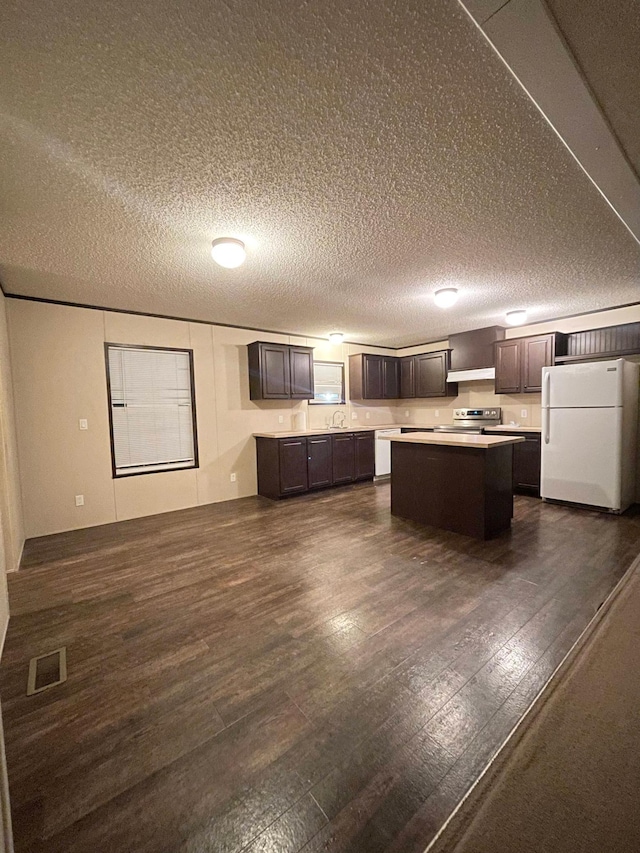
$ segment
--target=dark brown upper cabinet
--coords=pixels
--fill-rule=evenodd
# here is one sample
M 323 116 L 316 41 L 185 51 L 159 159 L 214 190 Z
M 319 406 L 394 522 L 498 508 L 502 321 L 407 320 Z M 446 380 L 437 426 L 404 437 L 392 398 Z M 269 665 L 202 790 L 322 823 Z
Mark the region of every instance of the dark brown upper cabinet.
M 520 393 L 522 384 L 521 371 L 521 355 L 522 349 L 520 340 L 516 339 L 496 342 L 496 362 L 495 393 L 500 394 Z
M 432 397 L 457 396 L 458 391 L 457 383 L 447 383 L 447 375 L 450 368 L 450 354 L 448 350 L 414 355 L 415 398 Z
M 263 342 L 254 342 L 248 346 L 250 400 L 261 400 L 312 399 L 314 395 L 313 388 L 313 348 Z
M 399 360 L 397 357 L 383 357 L 383 399 L 397 399 L 400 395 L 400 383 Z
M 350 387 L 350 398 L 355 400 L 370 399 L 395 399 L 404 398 L 454 396 L 458 394 L 457 383 L 447 383 L 446 379 L 450 366 L 450 351 L 445 350 L 403 358 L 374 355 L 362 353 L 350 357 L 349 365 Z
M 496 342 L 496 367 L 495 390 L 497 394 L 531 393 L 540 393 L 542 389 L 542 367 L 554 365 L 556 355 L 561 355 L 566 344 L 565 336 L 555 333 L 501 341 Z
M 415 373 L 414 369 L 415 363 L 415 356 L 408 356 L 400 359 L 400 398 L 411 398 L 415 397 Z
M 450 352 L 446 350 L 429 353 L 425 353 L 400 359 L 400 398 L 422 398 L 452 396 L 456 396 L 458 392 L 457 383 L 447 383 L 447 375 L 450 368 Z
M 398 399 L 400 390 L 399 358 L 394 357 L 363 353 L 349 356 L 350 399 L 362 400 L 367 399 Z
M 549 334 L 535 337 L 522 339 L 522 389 L 524 393 L 542 392 L 542 367 L 551 366 L 555 363 L 555 356 L 556 334 Z
M 313 383 L 313 349 L 308 347 L 290 346 L 289 351 L 291 378 L 291 399 L 313 399 L 314 394 Z

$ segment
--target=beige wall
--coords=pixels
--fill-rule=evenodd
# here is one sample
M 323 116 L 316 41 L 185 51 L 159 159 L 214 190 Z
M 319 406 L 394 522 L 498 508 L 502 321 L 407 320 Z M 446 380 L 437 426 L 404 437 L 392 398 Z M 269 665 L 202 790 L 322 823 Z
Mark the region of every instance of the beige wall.
M 429 401 L 425 400 L 401 401 L 396 407 L 396 421 L 401 422 L 418 423 L 428 425 L 451 422 L 454 409 L 460 407 L 482 407 L 501 406 L 504 423 L 516 423 L 527 426 L 541 426 L 541 394 L 495 395 L 493 381 L 477 381 L 459 384 L 459 393 L 458 397 Z M 522 337 L 556 331 L 568 333 L 590 329 L 640 321 L 640 305 L 613 309 L 582 316 L 505 329 L 506 338 Z M 398 351 L 399 356 L 410 355 L 445 348 L 449 345 L 447 340 L 424 347 L 410 348 Z
M 611 309 L 604 311 L 581 316 L 518 327 L 507 328 L 505 334 L 506 338 L 512 338 L 546 333 L 556 331 L 568 333 L 628 323 L 640 322 L 640 304 L 627 307 Z
M 345 413 L 348 425 L 373 426 L 404 422 L 430 424 L 450 422 L 455 406 L 502 406 L 504 422 L 540 425 L 540 395 L 495 396 L 492 381 L 461 383 L 456 399 L 350 402 L 342 406 L 316 406 L 303 401 L 251 402 L 249 396 L 246 345 L 257 339 L 313 346 L 315 359 L 344 362 L 348 395 L 348 355 L 367 350 L 384 355 L 385 350 L 346 344 L 332 346 L 324 340 L 260 333 L 240 329 L 7 299 L 26 535 L 30 537 L 256 494 L 256 481 L 254 432 L 293 429 L 293 415 L 304 411 L 309 428 L 323 428 L 337 410 Z M 150 474 L 116 480 L 112 479 L 103 342 L 189 347 L 194 350 L 194 362 L 200 465 L 198 469 Z M 620 309 L 570 320 L 518 329 L 516 334 L 534 334 L 547 328 L 571 330 L 640 319 L 640 309 Z M 445 342 L 388 353 L 398 355 L 442 348 Z M 87 418 L 90 429 L 80 432 L 77 420 Z M 84 494 L 85 506 L 75 507 L 75 494 Z M 15 479 L 18 470 L 14 460 L 11 465 Z
M 363 349 L 345 345 L 334 347 L 323 341 L 214 326 L 19 300 L 8 300 L 18 429 L 27 537 L 31 537 L 250 495 L 257 493 L 254 432 L 292 429 L 294 413 L 305 411 L 308 427 L 323 426 L 336 410 L 344 411 L 350 424 L 374 425 L 394 422 L 394 407 L 387 404 L 314 406 L 304 401 L 250 401 L 246 345 L 257 339 L 314 346 L 316 360 L 344 361 L 348 383 L 348 354 Z M 193 348 L 200 468 L 190 470 L 158 473 L 112 480 L 104 353 L 104 342 Z M 75 494 L 84 494 L 85 506 L 75 507 Z M 90 429 L 79 431 L 79 418 L 87 418 Z
M 6 310 L 8 300 L 0 292 L 0 651 L 1 651 L 8 622 L 9 610 L 6 578 L 5 573 L 18 568 L 24 542 L 24 535 L 15 424 L 9 340 Z

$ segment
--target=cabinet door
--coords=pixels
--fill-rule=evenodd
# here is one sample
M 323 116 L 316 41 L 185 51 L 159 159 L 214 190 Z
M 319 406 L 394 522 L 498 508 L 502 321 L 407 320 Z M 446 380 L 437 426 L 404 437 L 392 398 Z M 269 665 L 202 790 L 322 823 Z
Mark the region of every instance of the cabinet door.
M 397 357 L 383 357 L 383 398 L 388 399 L 398 399 L 400 395 L 400 388 L 399 365 Z
M 447 353 L 443 351 L 421 354 L 414 357 L 415 365 L 415 396 L 420 398 L 425 397 L 431 397 L 446 396 Z
M 500 394 L 520 393 L 521 389 L 521 342 L 514 339 L 496 342 L 496 364 L 495 393 Z
M 363 479 L 372 479 L 375 473 L 375 441 L 373 432 L 354 433 L 355 453 L 355 469 L 354 476 L 356 480 Z
M 331 484 L 333 479 L 332 462 L 332 435 L 307 437 L 308 484 L 310 488 L 325 486 Z
M 553 366 L 554 360 L 555 336 L 552 334 L 522 339 L 523 357 L 522 389 L 525 393 L 542 392 L 542 368 L 546 366 Z
M 260 344 L 262 399 L 290 399 L 290 366 L 289 349 L 288 345 L 268 344 Z
M 411 398 L 415 397 L 414 368 L 414 356 L 406 357 L 400 359 L 400 398 Z
M 295 347 L 293 346 L 289 348 L 290 360 L 290 395 L 292 399 L 313 399 L 314 394 L 313 387 L 313 350 L 309 348 Z
M 539 492 L 540 486 L 541 454 L 541 438 L 537 435 L 525 435 L 525 441 L 514 445 L 513 476 L 514 488 L 523 488 L 532 489 Z
M 307 466 L 307 439 L 280 439 L 279 455 L 280 461 L 280 488 L 281 494 L 287 494 L 306 491 L 308 487 Z
M 351 482 L 354 478 L 355 463 L 354 444 L 354 434 L 348 434 L 346 435 L 332 435 L 332 455 L 333 483 Z
M 383 399 L 383 358 L 380 356 L 365 354 L 363 356 L 363 399 Z

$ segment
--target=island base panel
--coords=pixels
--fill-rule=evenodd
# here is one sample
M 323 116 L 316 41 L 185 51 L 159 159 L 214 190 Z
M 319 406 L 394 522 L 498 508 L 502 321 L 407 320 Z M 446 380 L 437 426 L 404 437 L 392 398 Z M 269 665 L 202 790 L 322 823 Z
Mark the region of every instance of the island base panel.
M 509 529 L 513 512 L 512 469 L 513 445 L 482 449 L 392 442 L 391 510 L 392 514 L 417 522 L 481 539 L 492 538 Z

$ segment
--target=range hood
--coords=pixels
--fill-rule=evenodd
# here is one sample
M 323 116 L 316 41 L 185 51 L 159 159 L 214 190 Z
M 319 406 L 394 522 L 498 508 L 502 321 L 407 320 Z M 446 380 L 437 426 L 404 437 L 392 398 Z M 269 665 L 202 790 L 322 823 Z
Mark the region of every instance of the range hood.
M 451 349 L 451 369 L 447 376 L 447 381 L 453 383 L 495 379 L 495 342 L 504 339 L 505 328 L 494 326 L 457 334 L 449 335 L 449 345 Z
M 490 380 L 495 379 L 495 367 L 450 371 L 447 375 L 447 382 L 465 382 L 481 380 Z

